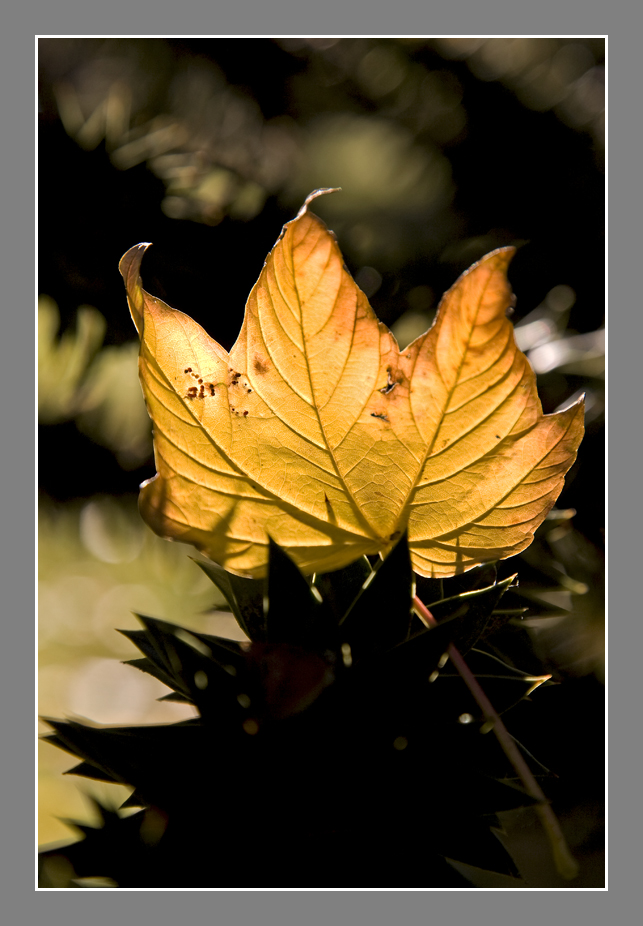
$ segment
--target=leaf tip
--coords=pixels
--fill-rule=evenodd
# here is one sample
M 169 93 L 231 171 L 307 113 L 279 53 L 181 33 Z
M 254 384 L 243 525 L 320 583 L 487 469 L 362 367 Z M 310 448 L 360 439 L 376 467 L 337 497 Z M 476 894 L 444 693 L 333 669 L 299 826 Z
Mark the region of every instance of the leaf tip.
M 320 196 L 335 192 L 339 192 L 343 189 L 340 187 L 336 188 L 320 188 L 313 191 L 307 196 L 296 217 L 299 218 L 303 216 L 307 211 L 309 204 L 314 200 Z
M 499 269 L 506 270 L 511 262 L 516 253 L 517 249 L 515 246 L 504 246 L 493 250 L 481 258 L 479 263 L 488 262 L 493 262 L 497 265 Z
M 119 262 L 119 270 L 127 285 L 132 272 L 138 274 L 143 255 L 147 249 L 151 246 L 152 242 L 141 242 L 128 250 L 121 258 Z
M 584 428 L 585 404 L 585 393 L 583 393 L 568 404 L 559 406 L 554 413 L 556 415 L 569 416 L 570 420 L 575 420 L 580 419 L 581 424 Z
M 139 273 L 142 258 L 146 250 L 151 246 L 151 242 L 142 242 L 129 249 L 122 257 L 119 263 L 119 269 L 125 284 L 131 315 L 140 338 L 143 338 L 143 306 L 144 300 Z

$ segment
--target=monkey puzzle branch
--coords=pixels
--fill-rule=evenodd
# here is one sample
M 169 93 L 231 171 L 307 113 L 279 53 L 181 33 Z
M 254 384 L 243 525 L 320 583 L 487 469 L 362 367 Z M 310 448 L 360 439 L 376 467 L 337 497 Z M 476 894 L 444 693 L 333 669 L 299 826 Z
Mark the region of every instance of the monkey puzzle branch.
M 449 658 L 476 701 L 487 723 L 493 730 L 500 745 L 519 777 L 527 793 L 538 801 L 535 808 L 550 842 L 557 871 L 564 878 L 570 880 L 578 875 L 578 866 L 569 849 L 559 823 L 544 793 L 537 782 L 510 734 L 460 653 L 456 647 L 450 644 L 447 651 Z M 416 595 L 413 603 L 417 614 L 428 627 L 435 627 L 437 622 L 429 610 Z

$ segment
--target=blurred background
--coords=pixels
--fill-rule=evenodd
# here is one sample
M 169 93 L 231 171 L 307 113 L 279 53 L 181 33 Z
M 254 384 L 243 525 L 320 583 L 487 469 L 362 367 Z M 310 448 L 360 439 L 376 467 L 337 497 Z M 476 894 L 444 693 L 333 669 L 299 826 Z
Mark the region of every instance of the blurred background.
M 403 346 L 430 326 L 441 294 L 473 261 L 500 245 L 518 246 L 509 274 L 516 295 L 516 337 L 537 372 L 544 411 L 552 412 L 586 393 L 586 436 L 557 508 L 527 552 L 502 566 L 521 575 L 521 588 L 541 603 L 525 616 L 533 647 L 533 666 L 551 673 L 554 680 L 511 715 L 538 757 L 557 773 L 554 801 L 584 870 L 574 886 L 602 885 L 604 473 L 604 39 L 597 38 L 418 38 L 132 39 L 41 38 L 39 45 L 39 247 L 38 356 L 39 474 L 39 714 L 73 716 L 101 723 L 154 723 L 189 717 L 189 707 L 155 701 L 166 689 L 118 661 L 136 656 L 133 648 L 114 628 L 136 628 L 133 610 L 239 639 L 235 623 L 190 557 L 194 550 L 155 538 L 136 514 L 138 485 L 154 474 L 150 429 L 136 375 L 137 343 L 118 269 L 119 256 L 139 241 L 154 242 L 142 265 L 145 288 L 195 319 L 228 350 L 237 338 L 247 296 L 280 230 L 314 188 L 341 186 L 343 191 L 316 201 L 314 209 L 334 230 L 353 276 Z M 59 817 L 93 819 L 84 791 L 119 801 L 119 788 L 62 777 L 73 761 L 48 744 L 40 745 L 39 843 L 72 839 Z M 507 821 L 513 848 L 534 885 L 559 886 L 555 875 L 538 860 L 532 817 L 525 810 Z M 505 886 L 507 878 L 488 882 L 478 872 L 480 886 Z

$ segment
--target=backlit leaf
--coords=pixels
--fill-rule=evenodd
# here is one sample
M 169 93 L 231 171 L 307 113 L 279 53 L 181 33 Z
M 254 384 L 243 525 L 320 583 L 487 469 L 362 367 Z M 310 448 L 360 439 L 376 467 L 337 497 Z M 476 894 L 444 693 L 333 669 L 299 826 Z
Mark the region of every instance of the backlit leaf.
M 310 197 L 296 218 L 285 226 L 249 297 L 240 336 L 229 354 L 190 318 L 144 291 L 138 271 L 147 244 L 134 247 L 120 260 L 131 312 L 141 340 L 140 375 L 154 430 L 157 475 L 143 486 L 139 504 L 144 518 L 159 535 L 195 544 L 207 557 L 239 575 L 264 576 L 271 536 L 306 573 L 337 570 L 363 555 L 386 554 L 406 529 L 415 572 L 437 578 L 461 573 L 480 563 L 509 557 L 525 549 L 559 494 L 583 434 L 583 400 L 556 414 L 543 416 L 532 369 L 517 347 L 506 311 L 513 304 L 506 273 L 514 248 L 499 248 L 472 266 L 443 297 L 434 326 L 401 352 L 391 332 L 376 318 L 366 298 L 347 271 L 334 235 L 307 208 Z

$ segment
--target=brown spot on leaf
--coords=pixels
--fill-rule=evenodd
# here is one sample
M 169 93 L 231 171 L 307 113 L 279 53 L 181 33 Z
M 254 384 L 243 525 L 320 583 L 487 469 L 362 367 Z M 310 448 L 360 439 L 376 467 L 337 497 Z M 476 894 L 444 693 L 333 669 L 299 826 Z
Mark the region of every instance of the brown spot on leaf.
M 187 394 L 186 397 L 189 398 L 196 398 L 197 394 L 197 388 L 195 387 L 191 387 L 187 390 Z
M 392 392 L 395 387 L 401 383 L 401 380 L 394 379 L 392 376 L 390 366 L 387 370 L 387 384 L 383 387 L 378 390 L 381 394 L 387 395 Z
M 253 365 L 255 372 L 259 374 L 263 374 L 268 371 L 269 367 L 267 360 L 263 358 L 258 355 L 255 355 Z
M 325 492 L 324 495 L 324 500 L 328 515 L 330 524 L 337 524 L 337 518 L 331 503 Z

